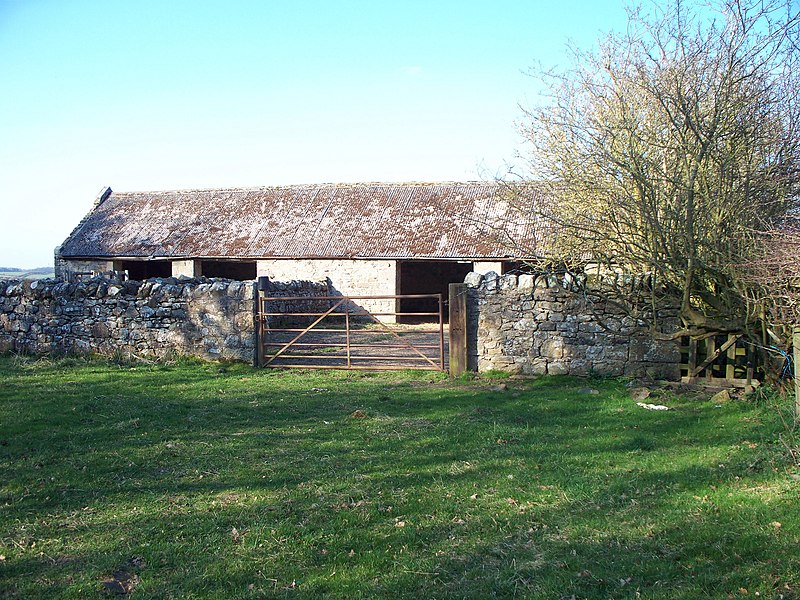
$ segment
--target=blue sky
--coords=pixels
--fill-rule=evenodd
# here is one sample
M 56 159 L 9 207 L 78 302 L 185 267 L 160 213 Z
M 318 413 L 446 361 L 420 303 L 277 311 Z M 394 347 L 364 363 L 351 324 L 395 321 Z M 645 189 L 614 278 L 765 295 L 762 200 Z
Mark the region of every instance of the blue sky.
M 537 102 L 537 83 L 525 73 L 538 61 L 548 66 L 564 62 L 567 41 L 590 48 L 602 32 L 625 27 L 623 0 L 379 1 L 328 1 L 0 0 L 0 205 L 4 226 L 0 235 L 0 266 L 34 267 L 52 264 L 52 253 L 90 208 L 97 193 L 107 185 L 118 191 L 259 186 L 322 182 L 474 180 L 494 177 L 526 151 L 515 125 L 524 117 L 520 107 Z

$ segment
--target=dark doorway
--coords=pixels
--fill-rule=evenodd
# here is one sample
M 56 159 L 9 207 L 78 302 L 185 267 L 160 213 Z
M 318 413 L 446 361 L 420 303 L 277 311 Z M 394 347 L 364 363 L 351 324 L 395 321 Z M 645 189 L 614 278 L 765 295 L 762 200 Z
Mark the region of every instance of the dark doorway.
M 461 283 L 472 268 L 472 262 L 440 261 L 401 261 L 399 265 L 399 294 L 442 294 L 444 302 L 444 320 L 448 319 L 448 287 L 450 283 Z M 400 312 L 417 312 L 438 313 L 439 307 L 436 299 L 400 299 Z M 436 321 L 437 317 L 421 317 L 407 316 L 398 318 L 405 323 Z
M 504 261 L 502 264 L 502 270 L 501 274 L 506 274 L 510 273 L 515 274 L 530 274 L 534 273 L 534 268 L 532 264 L 524 261 Z
M 214 277 L 230 279 L 242 281 L 255 279 L 257 270 L 255 261 L 209 261 L 202 261 L 202 275 L 210 278 Z
M 172 268 L 171 261 L 167 260 L 144 260 L 140 261 L 122 261 L 121 270 L 127 271 L 129 279 L 140 281 L 150 278 L 164 278 L 172 276 Z

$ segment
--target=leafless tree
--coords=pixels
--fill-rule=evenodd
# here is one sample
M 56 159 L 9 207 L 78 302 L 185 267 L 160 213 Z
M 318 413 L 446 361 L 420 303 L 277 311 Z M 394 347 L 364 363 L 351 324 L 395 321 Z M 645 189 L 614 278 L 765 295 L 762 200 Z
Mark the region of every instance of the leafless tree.
M 786 350 L 791 346 L 793 326 L 800 325 L 800 220 L 790 217 L 778 227 L 759 236 L 758 253 L 750 263 L 739 265 L 740 281 L 740 288 L 747 299 L 750 312 L 750 319 L 761 324 L 764 338 Z
M 627 32 L 608 35 L 594 52 L 571 49 L 572 67 L 563 71 L 536 71 L 550 93 L 544 102 L 527 110 L 523 129 L 532 147 L 528 177 L 548 183 L 551 200 L 537 217 L 547 220 L 558 234 L 551 237 L 544 260 L 576 268 L 591 263 L 598 273 L 647 273 L 651 299 L 676 304 L 686 333 L 745 329 L 753 324 L 753 292 L 739 266 L 764 258 L 761 231 L 774 230 L 797 202 L 800 160 L 800 17 L 796 0 L 725 0 L 714 5 L 672 0 L 665 8 L 660 3 L 630 11 Z

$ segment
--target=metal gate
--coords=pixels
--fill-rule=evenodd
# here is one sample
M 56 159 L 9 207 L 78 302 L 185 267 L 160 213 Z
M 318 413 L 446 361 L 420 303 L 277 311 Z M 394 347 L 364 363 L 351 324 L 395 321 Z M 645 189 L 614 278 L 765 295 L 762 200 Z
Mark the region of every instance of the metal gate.
M 425 294 L 382 296 L 270 296 L 260 293 L 257 320 L 259 328 L 258 364 L 265 367 L 330 369 L 377 370 L 417 369 L 443 371 L 447 369 L 443 314 L 443 299 L 441 294 Z M 400 311 L 403 300 L 437 306 L 435 311 Z M 380 302 L 394 310 L 368 310 L 362 305 Z M 407 324 L 409 320 L 421 321 L 415 324 Z

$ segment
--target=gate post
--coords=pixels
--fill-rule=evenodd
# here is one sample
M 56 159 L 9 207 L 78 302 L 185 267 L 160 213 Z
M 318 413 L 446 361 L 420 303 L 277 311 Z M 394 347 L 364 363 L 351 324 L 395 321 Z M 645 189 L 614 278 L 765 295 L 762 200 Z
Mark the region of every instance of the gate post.
M 795 325 L 793 329 L 793 355 L 794 359 L 793 364 L 794 369 L 795 403 L 795 410 L 794 412 L 795 420 L 800 420 L 800 338 L 800 325 Z
M 451 377 L 459 376 L 467 370 L 467 286 L 463 283 L 450 283 L 449 288 L 449 373 Z
M 255 358 L 257 367 L 263 366 L 264 362 L 264 318 L 262 314 L 264 307 L 264 302 L 263 298 L 266 297 L 266 293 L 270 286 L 270 282 L 268 277 L 263 276 L 258 278 L 256 287 L 257 291 L 255 301 L 256 325 L 255 329 L 256 341 L 256 354 Z

